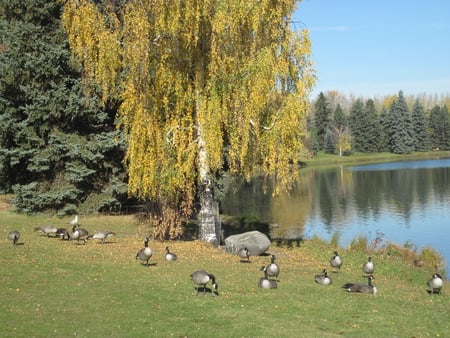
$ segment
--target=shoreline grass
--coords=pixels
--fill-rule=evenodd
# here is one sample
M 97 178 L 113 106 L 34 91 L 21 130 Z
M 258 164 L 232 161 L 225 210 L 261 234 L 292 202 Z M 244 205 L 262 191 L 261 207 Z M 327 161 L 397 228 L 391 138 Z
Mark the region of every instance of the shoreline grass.
M 441 295 L 431 295 L 426 292 L 426 282 L 432 276 L 430 267 L 417 267 L 398 256 L 382 250 L 371 252 L 375 266 L 375 284 L 380 292 L 376 296 L 347 293 L 341 286 L 347 282 L 364 282 L 361 266 L 368 256 L 366 252 L 339 247 L 338 243 L 329 243 L 317 238 L 306 239 L 297 247 L 277 246 L 274 242 L 267 252 L 276 254 L 281 270 L 279 287 L 274 290 L 262 290 L 257 287 L 258 280 L 262 275 L 259 268 L 271 261 L 269 256 L 251 257 L 251 264 L 242 264 L 238 258 L 208 244 L 196 241 L 150 242 L 154 255 L 150 261 L 153 265 L 147 268 L 134 259 L 136 252 L 143 247 L 143 238 L 150 230 L 132 216 L 82 216 L 79 223 L 90 231 L 108 229 L 118 233 L 108 244 L 103 245 L 91 240 L 85 245 L 42 236 L 32 231 L 35 225 L 50 223 L 58 226 L 67 226 L 68 220 L 46 215 L 25 216 L 2 209 L 0 269 L 2 284 L 0 291 L 2 336 L 63 337 L 67 336 L 96 337 L 122 337 L 127 336 L 176 337 L 327 337 L 394 336 L 401 337 L 450 336 L 450 324 L 446 319 L 450 315 L 448 282 L 446 281 Z M 219 297 L 194 295 L 194 286 L 189 276 L 195 269 L 205 269 L 216 275 L 219 286 Z M 328 262 L 335 248 L 344 257 L 344 265 L 340 272 L 332 273 Z M 328 268 L 334 283 L 327 288 L 314 283 L 314 275 L 320 273 L 323 268 Z M 21 231 L 20 246 L 14 247 L 6 240 L 7 232 L 14 229 Z M 180 258 L 174 262 L 164 261 L 164 249 L 167 245 Z

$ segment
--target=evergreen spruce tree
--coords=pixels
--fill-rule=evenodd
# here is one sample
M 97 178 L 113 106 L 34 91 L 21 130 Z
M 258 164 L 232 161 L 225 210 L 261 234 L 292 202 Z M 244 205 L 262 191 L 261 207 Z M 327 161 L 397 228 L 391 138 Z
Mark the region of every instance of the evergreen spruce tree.
M 405 154 L 413 152 L 413 144 L 414 140 L 413 135 L 413 129 L 411 117 L 402 91 L 400 91 L 396 100 L 391 104 L 389 115 L 389 132 L 388 130 L 390 151 L 397 154 Z
M 126 176 L 122 163 L 124 155 L 125 143 L 121 132 L 114 127 L 114 120 L 116 111 L 114 105 L 108 102 L 105 109 L 95 97 L 88 97 L 83 94 L 80 73 L 71 65 L 67 39 L 60 22 L 61 8 L 54 0 L 28 0 L 18 1 L 0 0 L 0 125 L 0 190 L 16 193 L 16 208 L 26 212 L 33 212 L 50 209 L 56 210 L 61 214 L 78 212 L 83 202 L 90 205 L 91 210 L 117 208 L 127 195 Z
M 364 134 L 366 135 L 365 150 L 367 152 L 377 152 L 380 147 L 380 132 L 381 134 L 378 116 L 373 99 L 369 99 L 366 103 L 365 110 L 366 114 L 365 125 L 365 130 Z
M 328 105 L 328 102 L 323 92 L 320 92 L 318 97 L 314 105 L 314 112 L 315 116 L 314 123 L 316 131 L 319 148 L 320 150 L 324 150 L 325 138 L 330 121 L 331 110 Z
M 429 133 L 431 146 L 433 149 L 446 150 L 450 150 L 450 119 L 449 112 L 447 106 L 443 106 L 442 109 L 438 104 L 431 109 L 429 117 Z
M 380 127 L 380 137 L 378 143 L 378 151 L 381 152 L 388 152 L 389 150 L 389 143 L 388 139 L 389 129 L 389 123 L 388 112 L 385 106 L 383 106 L 380 113 L 378 123 Z
M 335 150 L 336 146 L 335 139 L 332 131 L 330 130 L 332 129 L 328 129 L 325 135 L 324 150 L 324 152 L 330 154 L 334 154 L 336 149 Z
M 350 110 L 349 121 L 349 126 L 351 130 L 353 144 L 352 147 L 353 150 L 361 152 L 366 152 L 367 150 L 366 130 L 367 126 L 366 115 L 365 108 L 362 100 L 358 98 L 352 105 Z
M 427 151 L 429 148 L 427 136 L 426 118 L 424 108 L 417 98 L 413 106 L 412 117 L 413 132 L 414 142 L 414 150 L 419 152 L 423 151 Z

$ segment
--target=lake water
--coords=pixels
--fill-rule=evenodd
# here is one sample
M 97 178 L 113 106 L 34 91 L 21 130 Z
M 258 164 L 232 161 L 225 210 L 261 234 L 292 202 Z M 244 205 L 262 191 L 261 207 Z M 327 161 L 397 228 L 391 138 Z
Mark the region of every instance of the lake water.
M 445 259 L 446 274 L 450 274 L 450 159 L 435 159 L 383 163 L 355 166 L 342 166 L 331 168 L 313 168 L 304 170 L 301 175 L 301 182 L 290 196 L 283 194 L 275 198 L 271 198 L 272 188 L 270 184 L 265 194 L 261 180 L 257 179 L 249 183 L 236 182 L 230 186 L 221 205 L 221 212 L 230 215 L 255 215 L 262 221 L 277 224 L 278 227 L 273 230 L 273 235 L 278 237 L 294 238 L 302 236 L 307 238 L 316 235 L 329 241 L 335 232 L 340 234 L 340 245 L 347 246 L 351 240 L 360 235 L 366 235 L 370 241 L 381 235 L 384 244 L 389 241 L 402 245 L 407 243 L 415 246 L 419 251 L 425 246 L 430 246 L 437 250 Z

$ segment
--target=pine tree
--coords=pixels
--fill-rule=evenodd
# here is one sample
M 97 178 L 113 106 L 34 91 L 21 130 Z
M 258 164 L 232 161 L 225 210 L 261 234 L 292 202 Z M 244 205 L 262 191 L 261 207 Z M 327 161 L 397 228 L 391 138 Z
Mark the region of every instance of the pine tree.
M 427 151 L 429 148 L 427 134 L 426 118 L 424 109 L 419 100 L 417 98 L 413 106 L 412 117 L 413 132 L 414 142 L 414 151 Z
M 331 110 L 328 106 L 327 100 L 324 94 L 320 92 L 318 97 L 314 104 L 314 124 L 316 132 L 318 142 L 320 150 L 324 150 L 325 138 L 330 121 Z
M 431 146 L 433 149 L 446 150 L 450 150 L 450 119 L 449 112 L 447 106 L 440 107 L 438 104 L 431 109 L 429 117 L 429 134 Z
M 396 99 L 391 105 L 389 113 L 389 131 L 388 131 L 390 151 L 397 154 L 405 154 L 413 152 L 413 145 L 414 139 L 412 134 L 413 132 L 411 116 L 402 92 L 401 90 Z
M 116 111 L 113 105 L 108 104 L 101 110 L 101 102 L 93 96 L 85 96 L 81 83 L 81 74 L 71 65 L 66 33 L 62 30 L 60 21 L 61 5 L 49 0 L 35 0 L 13 1 L 2 0 L 0 16 L 0 177 L 1 189 L 5 192 L 14 192 L 16 196 L 16 208 L 26 212 L 33 212 L 50 209 L 56 210 L 61 214 L 78 212 L 84 202 L 95 201 L 92 205 L 93 211 L 118 207 L 127 196 L 125 171 L 121 162 L 124 155 L 125 142 L 121 132 L 114 127 L 114 120 Z
M 366 114 L 365 108 L 362 100 L 358 98 L 352 105 L 350 110 L 349 121 L 349 126 L 351 130 L 352 138 L 352 150 L 363 152 L 367 151 L 367 141 L 365 132 L 367 127 Z

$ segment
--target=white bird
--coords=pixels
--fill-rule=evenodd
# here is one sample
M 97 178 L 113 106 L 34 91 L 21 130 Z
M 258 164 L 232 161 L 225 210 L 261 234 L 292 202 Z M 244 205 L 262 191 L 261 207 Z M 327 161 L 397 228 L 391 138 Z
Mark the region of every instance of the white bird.
M 86 239 L 88 240 L 92 238 L 92 239 L 96 239 L 101 240 L 101 244 L 105 244 L 106 240 L 107 240 L 113 236 L 115 235 L 115 233 L 111 231 L 105 230 L 99 230 L 101 231 L 96 231 L 93 235 L 89 235 Z
M 79 221 L 78 219 L 78 215 L 75 215 L 73 219 L 68 223 L 73 226 L 74 226 L 78 225 L 78 221 Z
M 8 239 L 11 240 L 11 241 L 14 246 L 18 244 L 17 243 L 20 237 L 20 235 L 19 231 L 10 231 L 8 235 Z
M 272 255 L 271 258 L 271 262 L 270 264 L 266 266 L 267 272 L 268 277 L 274 277 L 277 279 L 279 275 L 280 271 L 279 265 L 275 263 L 275 255 Z

